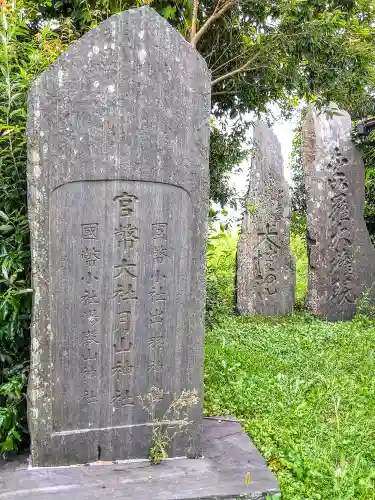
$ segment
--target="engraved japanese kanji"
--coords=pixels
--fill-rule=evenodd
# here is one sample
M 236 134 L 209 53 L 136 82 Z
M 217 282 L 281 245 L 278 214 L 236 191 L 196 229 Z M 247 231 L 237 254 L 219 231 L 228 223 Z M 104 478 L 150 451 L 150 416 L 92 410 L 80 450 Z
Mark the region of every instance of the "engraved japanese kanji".
M 167 230 L 168 224 L 166 223 L 154 223 L 156 224 L 152 224 L 152 235 L 153 239 L 162 239 L 167 240 Z
M 130 223 L 124 225 L 120 224 L 119 229 L 116 228 L 114 233 L 117 240 L 119 246 L 123 245 L 125 249 L 134 247 L 136 243 L 139 238 L 139 229 L 134 225 Z
M 100 251 L 97 249 L 93 247 L 85 247 L 87 248 L 83 249 L 81 255 L 85 262 L 85 265 L 91 267 L 95 265 L 96 263 L 100 258 Z
M 134 213 L 134 205 L 137 200 L 138 202 L 138 198 L 134 195 L 128 193 L 124 191 L 122 194 L 115 197 L 114 200 L 119 202 L 120 210 L 120 214 L 123 218 L 124 217 L 131 215 Z
M 83 224 L 81 225 L 82 231 L 82 239 L 85 239 L 94 240 L 98 239 L 98 232 L 99 224 L 97 223 L 91 223 L 89 224 Z
M 120 277 L 127 276 L 133 278 L 137 277 L 136 273 L 135 275 L 136 264 L 132 263 L 129 263 L 127 259 L 123 257 L 121 264 L 115 265 L 114 267 L 115 273 L 113 277 L 115 279 L 122 278 Z

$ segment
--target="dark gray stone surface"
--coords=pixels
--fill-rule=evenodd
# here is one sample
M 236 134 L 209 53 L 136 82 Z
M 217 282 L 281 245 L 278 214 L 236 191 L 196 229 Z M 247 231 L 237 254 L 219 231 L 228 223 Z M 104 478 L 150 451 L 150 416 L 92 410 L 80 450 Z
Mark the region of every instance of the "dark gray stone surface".
M 139 401 L 154 386 L 170 393 L 157 407 L 157 418 L 161 417 L 169 406 L 173 393 L 180 394 L 183 389 L 199 391 L 200 402 L 188 415 L 192 422 L 188 433 L 174 440 L 170 455 L 201 455 L 203 339 L 206 222 L 208 206 L 208 160 L 210 93 L 210 77 L 204 60 L 166 21 L 150 8 L 144 7 L 111 17 L 74 44 L 36 80 L 29 94 L 28 155 L 29 208 L 34 294 L 32 336 L 29 419 L 32 442 L 31 458 L 34 466 L 61 465 L 106 460 L 148 457 L 153 423 Z M 168 418 L 172 430 L 179 422 Z
M 270 316 L 291 314 L 293 310 L 295 281 L 295 263 L 290 251 L 290 204 L 288 186 L 284 178 L 283 163 L 280 145 L 275 135 L 267 125 L 261 122 L 257 122 L 254 128 L 254 150 L 249 173 L 249 188 L 246 198 L 246 204 L 238 246 L 237 261 L 236 301 L 239 313 L 243 315 L 265 315 Z
M 213 419 L 204 419 L 204 440 L 205 456 L 201 459 L 181 459 L 166 461 L 156 467 L 145 461 L 121 464 L 35 469 L 28 469 L 25 462 L 0 462 L 0 500 L 20 499 L 25 500 L 100 500 L 120 499 L 125 500 L 210 500 L 234 500 L 238 498 L 265 499 L 268 492 L 271 496 L 279 491 L 277 481 L 266 465 L 264 460 L 241 428 L 238 422 Z M 250 471 L 250 484 L 246 485 L 246 475 Z
M 330 112 L 336 113 L 331 117 L 310 108 L 303 125 L 303 158 L 306 177 L 309 272 L 309 280 L 306 305 L 313 314 L 334 321 L 351 319 L 356 311 L 356 303 L 363 293 L 372 288 L 371 294 L 374 298 L 375 268 L 375 251 L 370 240 L 363 216 L 365 194 L 364 189 L 364 165 L 361 157 L 351 140 L 351 119 L 348 113 L 332 105 Z

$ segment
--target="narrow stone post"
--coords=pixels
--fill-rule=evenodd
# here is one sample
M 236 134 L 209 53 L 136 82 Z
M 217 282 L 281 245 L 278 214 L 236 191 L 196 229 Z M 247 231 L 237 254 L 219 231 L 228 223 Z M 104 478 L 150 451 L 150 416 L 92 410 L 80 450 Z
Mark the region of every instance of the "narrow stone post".
M 290 252 L 290 203 L 288 186 L 284 178 L 282 157 L 280 145 L 275 135 L 267 125 L 261 122 L 257 122 L 254 128 L 254 150 L 249 173 L 249 188 L 246 198 L 246 204 L 238 246 L 237 263 L 236 300 L 238 312 L 243 315 L 261 315 L 270 316 L 291 314 L 293 310 L 295 281 L 295 267 L 294 258 Z

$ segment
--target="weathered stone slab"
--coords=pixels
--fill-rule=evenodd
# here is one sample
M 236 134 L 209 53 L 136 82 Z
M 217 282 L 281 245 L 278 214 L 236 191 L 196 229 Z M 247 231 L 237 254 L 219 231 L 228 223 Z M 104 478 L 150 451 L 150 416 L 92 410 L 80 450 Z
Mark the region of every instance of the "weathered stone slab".
M 106 465 L 95 464 L 91 466 L 38 469 L 28 469 L 27 463 L 13 462 L 3 463 L 0 456 L 0 500 L 51 500 L 111 500 L 115 499 L 128 500 L 234 500 L 238 498 L 265 500 L 267 494 L 271 496 L 279 492 L 278 483 L 259 453 L 237 422 L 214 419 L 204 419 L 204 428 L 203 439 L 205 451 L 204 458 L 195 460 L 182 459 L 166 461 L 155 467 L 147 461 Z M 246 475 L 250 471 L 250 484 L 246 485 Z
M 254 144 L 255 150 L 251 163 L 249 174 L 249 188 L 246 198 L 246 204 L 238 246 L 237 259 L 237 280 L 236 284 L 237 308 L 241 315 L 284 315 L 293 313 L 295 278 L 295 267 L 294 258 L 291 254 L 289 245 L 290 235 L 290 204 L 288 187 L 284 178 L 282 157 L 280 145 L 274 133 L 263 122 L 257 122 L 254 128 Z
M 172 401 L 172 393 L 197 389 L 200 402 L 189 412 L 190 428 L 174 440 L 169 456 L 201 456 L 203 336 L 206 222 L 208 206 L 208 157 L 210 94 L 210 77 L 204 60 L 170 25 L 153 10 L 144 7 L 111 17 L 77 42 L 39 77 L 31 89 L 29 99 L 29 199 L 34 297 L 32 337 L 29 420 L 32 442 L 32 465 L 43 466 L 148 457 L 151 442 L 154 423 L 138 398 L 149 393 L 152 386 L 168 392 L 157 406 L 155 417 L 160 419 Z M 182 421 L 168 417 L 171 433 Z
M 375 282 L 375 251 L 370 240 L 363 217 L 364 201 L 364 165 L 360 155 L 351 140 L 351 119 L 348 113 L 334 106 L 330 108 L 331 117 L 324 112 L 320 113 L 311 107 L 303 124 L 303 158 L 306 177 L 309 273 L 309 281 L 306 302 L 307 308 L 315 315 L 334 321 L 351 319 L 356 311 L 356 302 L 362 293 L 370 289 Z

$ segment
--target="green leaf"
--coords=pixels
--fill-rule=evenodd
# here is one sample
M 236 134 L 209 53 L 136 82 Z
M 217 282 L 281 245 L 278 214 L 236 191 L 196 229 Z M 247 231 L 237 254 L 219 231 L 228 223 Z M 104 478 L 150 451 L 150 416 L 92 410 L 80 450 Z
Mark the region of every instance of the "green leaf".
M 7 267 L 7 261 L 5 260 L 2 265 L 2 274 L 7 281 L 9 279 L 9 275 Z
M 167 20 L 171 19 L 175 19 L 176 9 L 170 5 L 168 5 L 162 9 L 161 12 L 162 17 L 163 17 Z
M 2 17 L 2 24 L 4 28 L 5 31 L 9 30 L 8 29 L 8 24 L 6 16 L 4 11 L 3 10 Z
M 19 433 L 14 428 L 12 431 L 12 435 L 16 440 L 21 441 L 21 437 Z
M 7 452 L 13 451 L 16 449 L 13 437 L 12 435 L 9 435 L 6 440 L 2 443 L 1 448 L 1 452 L 4 456 Z

